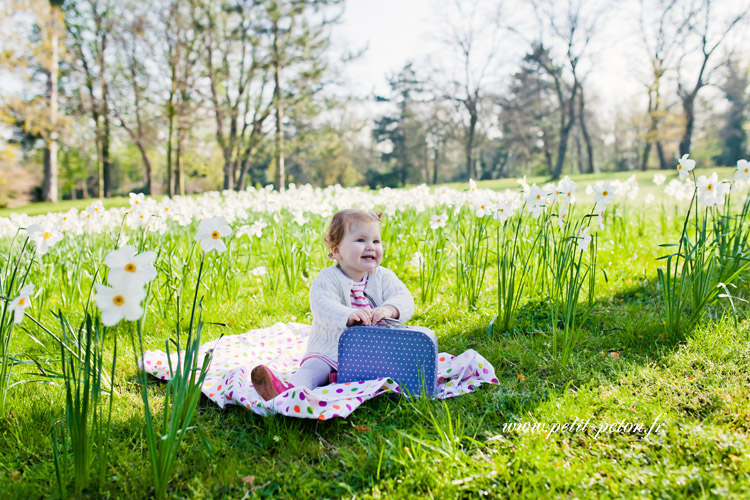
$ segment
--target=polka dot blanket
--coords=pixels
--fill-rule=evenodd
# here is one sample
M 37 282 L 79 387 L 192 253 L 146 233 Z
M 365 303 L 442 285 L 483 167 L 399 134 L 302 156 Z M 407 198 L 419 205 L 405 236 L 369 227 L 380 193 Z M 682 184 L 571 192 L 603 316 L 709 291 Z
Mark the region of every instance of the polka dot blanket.
M 292 388 L 270 401 L 264 401 L 253 388 L 250 373 L 253 367 L 262 363 L 272 368 L 282 379 L 297 369 L 306 347 L 310 326 L 296 323 L 277 323 L 272 326 L 238 335 L 228 336 L 203 344 L 200 349 L 198 366 L 208 351 L 213 350 L 213 357 L 202 388 L 203 393 L 222 408 L 229 404 L 241 405 L 260 415 L 281 414 L 294 417 L 324 420 L 337 417 L 346 417 L 365 401 L 387 392 L 400 392 L 400 388 L 393 380 L 385 378 L 366 381 L 327 385 L 311 390 L 307 388 Z M 440 353 L 438 357 L 438 389 L 435 395 L 437 399 L 449 398 L 474 391 L 482 383 L 497 384 L 493 368 L 489 362 L 474 350 L 468 350 L 459 356 Z M 138 366 L 160 380 L 167 380 L 171 377 L 166 353 L 161 351 L 146 351 Z M 176 356 L 174 352 L 172 362 L 175 367 Z

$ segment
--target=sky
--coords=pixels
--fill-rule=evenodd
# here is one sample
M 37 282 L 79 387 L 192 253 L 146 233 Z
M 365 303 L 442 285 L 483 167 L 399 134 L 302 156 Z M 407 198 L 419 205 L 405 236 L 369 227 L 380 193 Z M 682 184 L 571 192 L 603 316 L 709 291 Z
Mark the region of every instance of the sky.
M 349 63 L 344 73 L 353 90 L 362 95 L 383 94 L 388 92 L 387 75 L 397 73 L 407 61 L 414 61 L 419 65 L 437 67 L 446 75 L 456 66 L 457 58 L 440 40 L 448 28 L 450 0 L 347 0 L 341 24 L 334 29 L 334 46 L 341 50 L 366 50 L 361 57 Z M 617 108 L 630 99 L 639 100 L 644 91 L 637 72 L 632 69 L 638 57 L 637 41 L 627 34 L 632 29 L 624 19 L 633 16 L 632 3 L 620 2 L 612 13 L 601 19 L 599 28 L 600 38 L 593 41 L 590 50 L 592 70 L 587 78 L 587 98 L 598 100 L 599 108 L 609 119 L 613 119 Z M 492 84 L 502 87 L 517 68 L 527 44 L 521 38 L 505 34 L 498 45 L 503 52 L 495 57 L 499 65 L 497 81 Z M 518 27 L 529 21 L 526 13 L 511 12 L 506 18 L 508 23 L 517 22 Z M 524 16 L 517 21 L 512 19 L 513 14 Z M 512 2 L 520 6 L 525 2 Z M 485 5 L 494 3 L 485 1 Z
M 414 61 L 418 68 L 432 68 L 437 70 L 438 76 L 448 78 L 457 67 L 458 57 L 440 41 L 451 23 L 459 23 L 470 16 L 458 16 L 450 10 L 454 0 L 345 0 L 342 22 L 333 28 L 333 48 L 340 54 L 364 50 L 362 56 L 344 65 L 345 92 L 354 92 L 363 97 L 388 93 L 387 75 L 396 74 L 407 61 Z M 616 109 L 635 105 L 645 107 L 645 89 L 648 67 L 640 41 L 633 33 L 636 27 L 638 4 L 637 0 L 621 0 L 614 4 L 608 14 L 600 18 L 596 36 L 588 51 L 590 72 L 585 82 L 587 97 L 606 121 L 613 121 Z M 503 15 L 503 22 L 518 29 L 520 36 L 504 33 L 494 60 L 497 64 L 496 79 L 490 86 L 501 90 L 517 67 L 528 44 L 522 37 L 535 38 L 529 13 L 523 9 L 528 3 L 522 0 L 506 0 L 504 4 L 510 6 Z M 478 0 L 477 4 L 483 7 L 503 3 L 495 0 Z M 473 5 L 472 0 L 457 0 L 461 6 Z M 0 88 L 9 86 L 9 82 L 0 78 Z M 474 19 L 478 23 L 483 19 L 480 14 Z M 488 51 L 488 43 L 479 47 Z
M 423 65 L 441 68 L 446 77 L 458 59 L 439 40 L 449 24 L 458 18 L 450 9 L 453 0 L 346 0 L 342 22 L 334 31 L 334 46 L 342 50 L 356 50 L 368 47 L 362 57 L 348 64 L 345 73 L 352 88 L 363 95 L 382 94 L 388 91 L 386 75 L 396 73 L 410 60 L 421 64 L 429 58 L 432 63 Z M 596 34 L 587 51 L 588 74 L 584 84 L 589 102 L 594 102 L 605 120 L 614 120 L 617 109 L 638 106 L 646 107 L 645 84 L 648 80 L 650 68 L 645 50 L 637 31 L 640 8 L 638 0 L 616 0 L 598 20 Z M 517 68 L 528 44 L 522 37 L 535 38 L 533 20 L 525 0 L 474 0 L 481 6 L 504 4 L 508 6 L 503 15 L 503 22 L 518 29 L 520 36 L 505 34 L 499 44 L 500 52 L 495 59 L 499 64 L 495 85 L 501 88 Z M 723 15 L 739 6 L 731 0 L 717 0 L 712 3 L 714 15 Z M 739 27 L 732 36 L 745 40 L 737 46 L 746 46 L 750 29 Z M 473 0 L 454 0 L 463 6 L 472 5 Z M 583 2 L 596 8 L 604 2 Z M 708 87 L 703 94 L 714 91 Z M 724 56 L 719 52 L 715 60 Z M 558 7 L 565 3 L 556 1 Z

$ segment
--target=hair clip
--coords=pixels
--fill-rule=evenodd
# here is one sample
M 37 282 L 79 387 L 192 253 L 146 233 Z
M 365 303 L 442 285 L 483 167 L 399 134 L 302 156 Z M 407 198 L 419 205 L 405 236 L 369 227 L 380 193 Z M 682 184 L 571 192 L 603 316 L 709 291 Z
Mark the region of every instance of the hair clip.
M 375 219 L 379 221 L 381 220 L 379 216 L 374 212 L 372 211 L 368 211 L 370 215 L 372 215 Z

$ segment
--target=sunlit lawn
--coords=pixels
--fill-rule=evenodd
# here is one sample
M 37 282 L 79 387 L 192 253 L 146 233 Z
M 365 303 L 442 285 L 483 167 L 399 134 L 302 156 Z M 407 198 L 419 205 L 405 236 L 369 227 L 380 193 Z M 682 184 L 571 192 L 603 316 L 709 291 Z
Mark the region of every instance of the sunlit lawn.
M 608 277 L 597 282 L 596 304 L 568 366 L 561 367 L 550 354 L 549 309 L 541 297 L 525 297 L 515 332 L 488 340 L 487 325 L 496 312 L 496 272 L 491 270 L 481 299 L 475 311 L 457 303 L 452 295 L 454 272 L 445 273 L 435 302 L 418 305 L 413 323 L 432 328 L 439 337 L 441 350 L 456 354 L 470 348 L 482 353 L 494 366 L 500 383 L 444 402 L 406 400 L 382 396 L 364 404 L 348 418 L 322 422 L 279 417 L 261 418 L 238 406 L 222 410 L 204 398 L 194 423 L 209 437 L 210 452 L 196 432 L 188 434 L 179 455 L 177 472 L 169 491 L 173 498 L 415 498 L 467 498 L 481 496 L 497 498 L 677 498 L 750 497 L 750 407 L 748 403 L 750 348 L 746 279 L 736 288 L 737 328 L 728 299 L 711 308 L 700 326 L 674 342 L 662 337 L 661 299 L 656 286 L 656 259 L 665 252 L 657 245 L 677 239 L 674 220 L 663 230 L 653 213 L 640 236 L 636 207 L 628 213 L 626 238 L 611 234 L 599 240 L 599 263 Z M 0 418 L 0 491 L 11 498 L 56 497 L 57 491 L 50 435 L 52 426 L 63 417 L 63 393 L 55 385 L 31 383 L 17 386 L 9 391 L 8 414 Z M 102 494 L 111 498 L 144 498 L 152 493 L 142 411 L 128 325 L 117 330 L 121 337 L 112 445 L 112 460 Z M 225 324 L 205 326 L 204 340 L 268 326 L 278 321 L 310 322 L 307 285 L 274 294 L 256 277 L 241 273 L 236 296 L 217 290 L 206 280 L 203 321 Z M 506 422 L 559 424 L 588 421 L 585 431 L 522 434 L 502 431 Z M 146 324 L 149 349 L 163 348 L 171 323 L 152 312 Z M 40 347 L 20 330 L 15 333 L 15 349 L 53 358 L 59 356 L 47 338 Z M 649 427 L 655 420 L 666 424 L 650 435 L 602 430 L 602 423 L 640 423 Z M 400 269 L 412 257 L 404 245 L 391 244 L 383 265 Z M 483 182 L 482 187 L 516 188 L 515 180 Z M 651 190 L 653 172 L 638 174 L 641 190 Z M 416 296 L 420 284 L 415 276 L 403 273 L 407 285 Z M 149 390 L 159 400 L 165 385 L 152 379 Z M 41 308 L 51 309 L 63 298 L 53 294 Z M 86 498 L 101 497 L 93 485 Z M 22 372 L 36 372 L 31 364 Z

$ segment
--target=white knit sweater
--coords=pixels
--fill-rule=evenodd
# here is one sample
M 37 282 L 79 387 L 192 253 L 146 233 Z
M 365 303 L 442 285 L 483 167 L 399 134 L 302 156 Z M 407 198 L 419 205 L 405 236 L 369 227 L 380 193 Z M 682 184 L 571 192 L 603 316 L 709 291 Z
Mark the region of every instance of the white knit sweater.
M 315 354 L 324 356 L 337 363 L 339 338 L 345 329 L 350 314 L 355 310 L 351 305 L 350 292 L 354 282 L 335 264 L 320 271 L 313 281 L 310 290 L 310 304 L 313 320 L 306 356 Z M 399 321 L 406 322 L 412 317 L 414 310 L 414 303 L 411 293 L 392 271 L 383 267 L 379 267 L 370 273 L 364 292 L 371 297 L 377 307 L 388 305 L 394 306 L 399 312 Z

